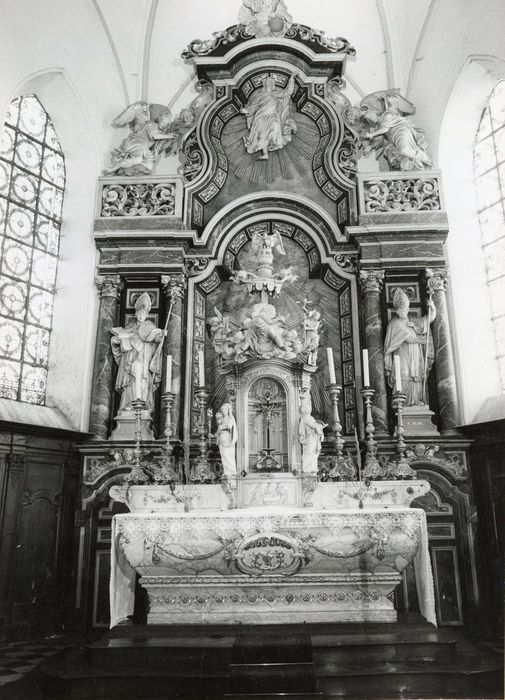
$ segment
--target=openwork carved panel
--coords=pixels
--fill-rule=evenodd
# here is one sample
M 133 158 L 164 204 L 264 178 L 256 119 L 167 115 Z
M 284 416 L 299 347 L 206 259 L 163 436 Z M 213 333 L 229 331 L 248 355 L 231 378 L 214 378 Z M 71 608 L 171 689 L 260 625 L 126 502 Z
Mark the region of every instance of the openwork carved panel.
M 394 212 L 425 211 L 441 210 L 440 190 L 438 178 L 425 176 L 414 177 L 410 176 L 405 176 L 400 178 L 389 178 L 381 180 L 373 179 L 363 179 L 363 213 Z
M 164 181 L 149 181 L 137 182 L 133 181 L 113 182 L 104 182 L 101 185 L 99 217 L 136 217 L 169 216 L 174 217 L 181 214 L 177 210 L 177 182 L 171 179 Z

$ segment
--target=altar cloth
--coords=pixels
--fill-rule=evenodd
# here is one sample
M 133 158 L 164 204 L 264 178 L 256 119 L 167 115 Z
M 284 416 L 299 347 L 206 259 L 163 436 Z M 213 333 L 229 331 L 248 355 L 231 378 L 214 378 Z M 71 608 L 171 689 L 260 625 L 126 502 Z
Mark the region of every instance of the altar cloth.
M 219 576 L 223 573 L 214 555 L 229 556 L 230 545 L 235 553 L 245 541 L 257 533 L 266 533 L 275 537 L 288 550 L 290 537 L 294 534 L 305 535 L 304 544 L 328 556 L 326 561 L 335 566 L 352 558 L 343 551 L 328 551 L 314 543 L 314 533 L 324 533 L 328 542 L 328 533 L 339 533 L 341 550 L 347 548 L 350 553 L 364 542 L 368 550 L 376 553 L 381 546 L 386 550 L 382 559 L 370 554 L 379 576 L 393 570 L 396 565 L 399 572 L 409 563 L 397 552 L 388 550 L 398 533 L 411 542 L 415 552 L 414 561 L 420 613 L 431 623 L 436 625 L 434 590 L 428 546 L 426 515 L 421 508 L 392 507 L 385 510 L 366 511 L 361 509 L 317 510 L 281 508 L 275 511 L 263 509 L 234 510 L 211 513 L 133 513 L 114 516 L 112 526 L 110 595 L 111 628 L 133 615 L 136 572 L 153 579 L 157 574 L 164 583 L 169 578 L 172 585 L 179 577 L 190 590 L 189 578 L 200 589 L 205 580 L 212 578 L 214 587 L 219 586 Z M 186 538 L 194 547 L 193 557 L 179 554 L 177 558 L 186 562 L 207 559 L 213 561 L 210 578 L 205 571 L 193 573 L 191 577 L 176 570 L 174 575 L 167 576 L 167 568 L 175 554 L 167 550 L 166 542 L 171 542 L 174 550 Z M 273 577 L 280 584 L 295 583 L 304 577 L 291 570 L 288 575 Z M 237 578 L 262 585 L 266 578 L 252 576 L 246 577 L 237 572 Z M 209 553 L 204 551 L 209 541 L 225 543 Z M 353 532 L 354 542 L 346 542 L 343 534 Z M 235 538 L 233 545 L 226 544 L 226 538 L 231 532 Z M 223 582 L 234 579 L 232 574 L 223 574 Z M 310 571 L 310 564 L 303 570 Z

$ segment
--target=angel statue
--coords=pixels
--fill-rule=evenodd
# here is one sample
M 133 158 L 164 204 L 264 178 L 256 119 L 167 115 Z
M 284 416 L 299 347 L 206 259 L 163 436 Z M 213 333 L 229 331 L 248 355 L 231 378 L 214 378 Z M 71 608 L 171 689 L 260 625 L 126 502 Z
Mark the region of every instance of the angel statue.
M 392 170 L 407 171 L 432 167 L 432 162 L 426 151 L 427 145 L 423 131 L 415 127 L 408 117 L 415 114 L 416 110 L 413 104 L 399 94 L 399 90 L 377 91 L 366 96 L 360 103 L 360 117 L 365 127 L 362 133 L 365 153 L 376 150 L 378 154 L 384 156 Z
M 285 255 L 285 250 L 283 244 L 282 238 L 278 231 L 271 234 L 264 231 L 254 233 L 252 239 L 252 251 L 255 256 L 257 264 L 256 273 L 259 277 L 267 278 L 272 276 L 273 270 L 273 251 L 276 250 L 280 255 Z
M 292 18 L 287 9 L 284 0 L 243 0 L 238 19 L 239 23 L 245 25 L 248 33 L 253 36 L 258 37 L 265 37 L 272 36 L 276 37 L 283 36 L 291 26 L 292 22 Z
M 122 142 L 118 148 L 112 150 L 111 155 L 112 167 L 104 172 L 105 174 L 138 175 L 150 174 L 161 153 L 161 145 L 175 138 L 175 134 L 170 129 L 172 121 L 171 113 L 169 109 L 162 105 L 140 101 L 132 104 L 113 120 L 112 125 L 118 129 L 129 125 L 130 133 Z

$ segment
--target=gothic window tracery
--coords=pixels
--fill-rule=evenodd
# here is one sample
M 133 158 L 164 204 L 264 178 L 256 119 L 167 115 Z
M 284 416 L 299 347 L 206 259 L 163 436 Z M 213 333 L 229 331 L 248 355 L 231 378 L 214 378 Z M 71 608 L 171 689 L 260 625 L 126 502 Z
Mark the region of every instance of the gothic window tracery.
M 478 210 L 484 255 L 491 301 L 491 313 L 495 335 L 502 390 L 505 390 L 505 309 L 503 302 L 505 295 L 505 81 L 499 81 L 495 87 L 483 112 L 477 132 L 474 149 L 474 168 L 478 202 Z
M 45 404 L 49 349 L 59 249 L 62 207 L 65 181 L 65 164 L 60 144 L 49 116 L 35 95 L 16 97 L 9 105 L 0 144 L 0 397 L 36 404 Z

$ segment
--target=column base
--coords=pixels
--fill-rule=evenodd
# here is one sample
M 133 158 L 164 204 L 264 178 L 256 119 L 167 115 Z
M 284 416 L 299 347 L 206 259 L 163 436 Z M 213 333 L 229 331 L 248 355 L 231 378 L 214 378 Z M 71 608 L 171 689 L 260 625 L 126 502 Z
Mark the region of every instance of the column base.
M 402 412 L 405 435 L 418 436 L 440 436 L 432 420 L 434 416 L 434 412 L 430 410 L 427 405 L 420 405 L 418 406 L 409 406 L 404 408 Z
M 114 418 L 116 425 L 109 439 L 111 441 L 136 440 L 136 418 L 133 411 L 122 411 Z M 154 434 L 150 427 L 152 421 L 151 410 L 146 410 L 142 412 L 141 421 L 141 440 L 154 440 Z

